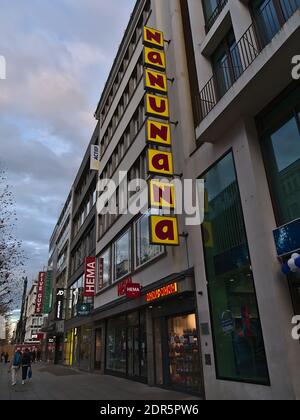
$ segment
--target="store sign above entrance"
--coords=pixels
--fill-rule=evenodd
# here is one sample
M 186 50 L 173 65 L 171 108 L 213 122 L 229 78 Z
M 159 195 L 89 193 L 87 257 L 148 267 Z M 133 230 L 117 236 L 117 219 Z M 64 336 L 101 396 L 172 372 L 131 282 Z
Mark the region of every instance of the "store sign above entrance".
M 126 289 L 126 297 L 130 299 L 136 299 L 140 297 L 141 297 L 141 284 L 137 283 L 130 283 L 132 284 L 127 284 Z
M 170 109 L 168 95 L 168 80 L 166 70 L 166 59 L 164 49 L 164 45 L 165 41 L 163 32 L 148 27 L 144 27 L 144 35 L 143 39 L 144 49 L 144 68 L 145 106 L 147 119 L 146 126 L 146 143 L 148 147 L 147 160 L 150 188 L 150 210 L 156 209 L 155 215 L 151 214 L 149 219 L 150 243 L 156 245 L 179 246 L 179 235 L 177 218 L 173 215 L 170 218 L 170 210 L 174 210 L 175 204 L 175 189 L 171 186 L 167 187 L 162 178 L 174 178 L 174 171 L 171 132 Z M 164 209 L 169 209 L 168 217 L 164 215 Z
M 177 294 L 178 292 L 178 285 L 177 283 L 173 283 L 168 285 L 150 292 L 146 294 L 146 301 L 147 303 L 159 300 L 159 299 Z
M 127 285 L 132 284 L 132 279 L 131 277 L 127 277 L 118 284 L 118 295 L 119 297 L 124 296 L 126 295 Z

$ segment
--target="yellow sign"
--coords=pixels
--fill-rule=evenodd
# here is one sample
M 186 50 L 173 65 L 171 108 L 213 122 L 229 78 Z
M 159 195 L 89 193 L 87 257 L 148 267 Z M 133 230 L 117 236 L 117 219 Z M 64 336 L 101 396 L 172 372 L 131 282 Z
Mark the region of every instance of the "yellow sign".
M 148 152 L 148 168 L 150 173 L 168 176 L 173 176 L 173 158 L 172 153 L 159 151 L 160 150 L 149 149 Z
M 149 119 L 147 121 L 147 141 L 151 143 L 156 144 L 163 145 L 169 147 L 171 146 L 171 129 L 169 124 L 165 123 L 163 123 Z
M 168 98 L 164 97 L 157 96 L 152 94 L 146 94 L 146 114 L 149 116 L 154 116 L 158 118 L 165 119 L 169 119 L 169 105 Z
M 160 49 L 164 49 L 164 37 L 163 32 L 157 30 L 152 28 L 146 27 L 144 27 L 144 32 L 143 41 L 144 45 L 145 45 L 153 47 Z
M 167 94 L 167 78 L 165 74 L 161 73 L 155 71 L 150 69 L 146 69 L 145 72 L 145 89 L 163 94 Z
M 152 48 L 146 47 L 144 49 L 144 62 L 145 66 L 151 68 L 163 71 L 167 70 L 166 69 L 166 64 L 165 55 L 164 51 L 159 51 Z
M 176 294 L 178 291 L 178 285 L 177 283 L 173 283 L 168 285 L 167 285 L 153 291 L 148 292 L 146 296 L 146 302 L 150 302 L 158 300 L 162 298 Z
M 175 209 L 175 188 L 174 184 L 172 184 L 153 179 L 154 180 L 150 180 L 150 198 L 151 208 L 160 208 Z
M 150 242 L 154 245 L 159 245 L 178 246 L 179 244 L 178 223 L 176 217 L 154 216 L 150 216 L 150 230 L 151 238 Z

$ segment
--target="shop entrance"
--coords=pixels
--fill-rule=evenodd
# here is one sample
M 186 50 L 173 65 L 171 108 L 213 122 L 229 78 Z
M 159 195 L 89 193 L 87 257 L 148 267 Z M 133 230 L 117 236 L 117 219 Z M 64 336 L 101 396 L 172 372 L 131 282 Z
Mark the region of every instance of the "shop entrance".
M 127 349 L 128 349 L 127 353 L 128 361 L 127 359 L 128 372 L 128 376 L 131 377 L 136 377 L 140 376 L 139 350 L 139 327 L 131 327 L 127 329 Z
M 102 328 L 99 328 L 95 330 L 95 366 L 94 366 L 96 371 L 101 371 L 102 369 Z
M 175 389 L 179 391 L 188 392 L 194 394 L 203 394 L 203 377 L 201 360 L 199 331 L 195 312 L 189 312 L 178 314 L 176 312 L 170 315 L 174 310 L 171 305 L 156 310 L 154 322 L 154 343 L 156 384 L 162 386 Z M 157 317 L 160 311 L 162 316 Z M 195 301 L 191 298 L 191 302 Z

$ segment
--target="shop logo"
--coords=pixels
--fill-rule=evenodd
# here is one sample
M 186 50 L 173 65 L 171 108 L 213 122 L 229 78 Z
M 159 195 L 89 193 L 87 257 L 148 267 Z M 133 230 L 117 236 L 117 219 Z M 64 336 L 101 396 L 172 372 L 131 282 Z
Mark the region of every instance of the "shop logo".
M 0 80 L 6 80 L 6 61 L 5 57 L 0 55 Z
M 300 78 L 300 55 L 297 55 L 292 58 L 292 65 L 294 66 L 292 70 L 292 78 L 295 80 L 299 80 Z
M 293 317 L 292 322 L 293 326 L 294 324 L 295 326 L 292 330 L 292 338 L 295 340 L 299 341 L 300 339 L 300 315 Z

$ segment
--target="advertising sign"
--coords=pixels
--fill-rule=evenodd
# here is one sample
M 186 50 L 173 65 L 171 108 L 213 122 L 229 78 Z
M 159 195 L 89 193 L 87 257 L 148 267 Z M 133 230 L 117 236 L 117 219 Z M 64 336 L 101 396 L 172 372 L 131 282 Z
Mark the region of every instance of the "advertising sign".
M 85 259 L 85 275 L 84 292 L 84 296 L 87 297 L 93 297 L 95 296 L 96 276 L 96 258 L 94 257 L 89 257 Z
M 155 216 L 150 216 L 150 235 L 152 244 L 160 245 L 177 246 L 179 245 L 179 239 L 177 217 Z
M 63 319 L 63 313 L 65 294 L 65 290 L 61 288 L 58 288 L 56 292 L 56 311 L 55 309 L 56 316 L 56 320 L 60 321 L 61 320 Z
M 130 277 L 128 277 L 122 281 L 118 284 L 118 295 L 119 297 L 127 295 L 126 294 L 127 285 L 132 284 L 132 278 Z
M 40 272 L 39 275 L 38 280 L 37 291 L 35 308 L 35 312 L 37 315 L 41 315 L 43 312 L 43 302 L 45 286 L 46 276 L 46 272 Z
M 153 177 L 174 177 L 174 172 L 171 135 L 170 110 L 168 96 L 168 80 L 166 72 L 166 59 L 164 49 L 164 36 L 163 32 L 148 27 L 144 27 L 143 40 L 144 48 L 145 86 L 145 106 L 147 119 L 146 128 L 146 142 L 149 147 L 147 155 L 148 173 L 151 176 L 149 181 L 150 201 L 150 209 L 163 209 L 174 210 L 176 204 L 175 200 L 176 196 L 174 186 L 167 185 L 162 179 L 150 179 Z M 178 222 L 176 217 L 166 217 L 162 215 L 160 216 L 150 216 L 150 243 L 154 245 L 164 245 L 179 246 L 179 241 Z M 160 146 L 167 147 L 171 151 L 159 150 Z
M 141 295 L 141 284 L 137 283 L 131 283 L 133 284 L 128 284 L 126 287 L 126 296 L 127 298 L 131 298 L 135 299 L 140 297 Z
M 93 170 L 99 171 L 100 169 L 100 147 L 96 145 L 92 145 L 91 148 L 91 154 L 90 165 L 90 169 Z
M 45 314 L 49 314 L 50 310 L 50 300 L 52 281 L 52 271 L 47 271 L 46 279 L 45 284 L 44 294 L 43 305 L 43 313 Z
M 147 293 L 146 297 L 146 301 L 147 303 L 155 301 L 165 297 L 173 295 L 178 293 L 178 285 L 177 283 L 173 283 L 155 290 L 148 293 Z

